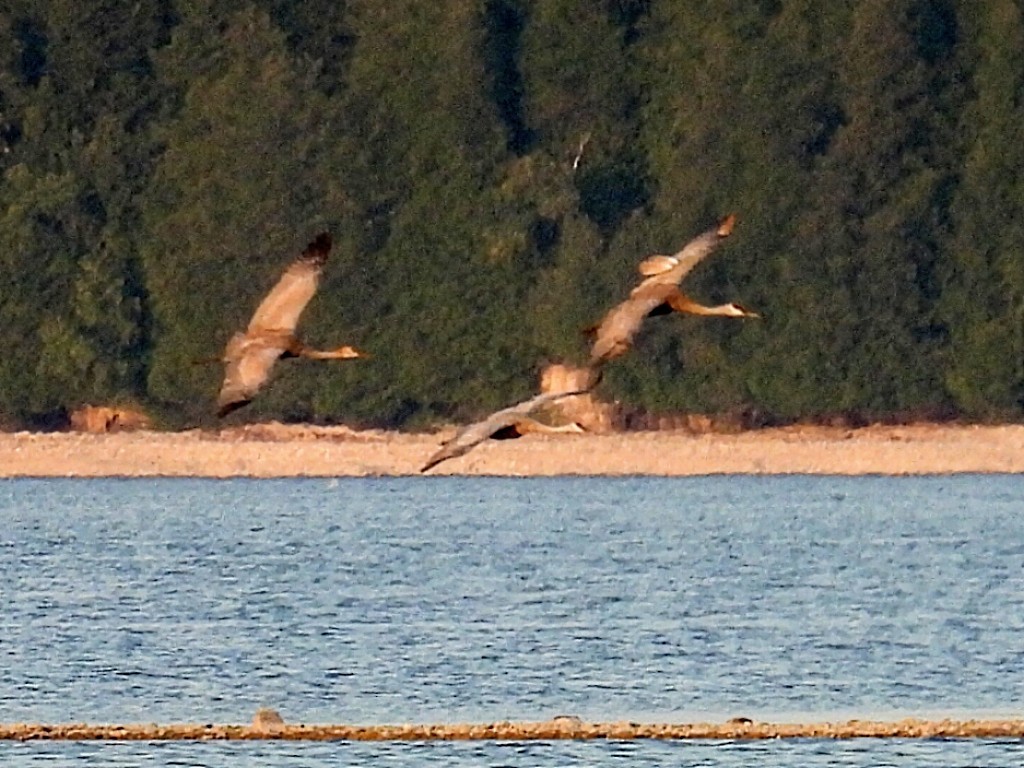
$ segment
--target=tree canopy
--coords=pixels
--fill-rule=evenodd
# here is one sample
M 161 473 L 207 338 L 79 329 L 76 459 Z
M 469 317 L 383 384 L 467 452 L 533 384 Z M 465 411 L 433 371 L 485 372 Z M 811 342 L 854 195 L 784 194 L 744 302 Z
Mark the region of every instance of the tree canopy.
M 827 4 L 801 0 L 609 0 L 583 5 L 562 0 L 457 0 L 440 4 L 257 0 L 7 1 L 0 12 L 0 417 L 27 425 L 88 402 L 132 402 L 151 408 L 171 426 L 210 421 L 221 371 L 194 361 L 217 357 L 285 267 L 320 230 L 331 231 L 336 245 L 299 331 L 318 346 L 351 342 L 374 356 L 357 364 L 281 366 L 244 418 L 298 419 L 410 428 L 479 414 L 530 394 L 543 364 L 586 359 L 585 329 L 634 286 L 640 259 L 672 251 L 731 211 L 739 217 L 734 237 L 687 279 L 686 291 L 707 304 L 738 299 L 764 316 L 749 322 L 674 316 L 646 322 L 631 353 L 608 365 L 602 387 L 608 397 L 644 409 L 755 412 L 772 419 L 812 419 L 847 413 L 879 418 L 942 414 L 974 419 L 1021 419 L 1024 410 L 1024 74 L 1024 19 L 1013 0 L 841 0 Z

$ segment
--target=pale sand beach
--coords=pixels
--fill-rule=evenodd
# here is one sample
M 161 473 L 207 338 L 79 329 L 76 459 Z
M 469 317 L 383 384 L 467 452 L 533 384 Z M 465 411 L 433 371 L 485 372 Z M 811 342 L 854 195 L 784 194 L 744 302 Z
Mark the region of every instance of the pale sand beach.
M 901 426 L 872 426 L 856 429 L 805 426 L 756 430 L 727 434 L 658 431 L 573 435 L 528 435 L 517 440 L 487 441 L 466 455 L 441 464 L 428 474 L 529 476 L 584 475 L 838 474 L 843 475 L 879 474 L 1024 473 L 1024 425 L 983 426 L 922 424 Z M 322 477 L 414 475 L 452 429 L 429 435 L 270 423 L 213 431 L 126 431 L 107 434 L 0 432 L 0 477 L 192 476 L 197 477 Z

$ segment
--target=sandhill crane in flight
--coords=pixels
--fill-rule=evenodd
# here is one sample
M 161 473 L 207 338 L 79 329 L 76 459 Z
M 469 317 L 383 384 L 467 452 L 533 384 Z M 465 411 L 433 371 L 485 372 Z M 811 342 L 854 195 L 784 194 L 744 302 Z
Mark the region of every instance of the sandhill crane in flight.
M 320 360 L 358 358 L 366 355 L 348 345 L 329 350 L 319 350 L 308 347 L 296 338 L 295 331 L 300 315 L 317 290 L 320 275 L 332 245 L 331 235 L 321 232 L 306 248 L 302 255 L 287 268 L 278 282 L 259 305 L 244 333 L 235 333 L 227 344 L 222 360 L 226 364 L 225 377 L 218 398 L 218 416 L 222 417 L 250 402 L 266 381 L 278 358 L 301 357 Z
M 592 331 L 594 336 L 589 365 L 596 367 L 627 352 L 645 317 L 676 311 L 700 315 L 734 317 L 760 317 L 736 302 L 707 307 L 694 301 L 680 291 L 678 286 L 684 277 L 731 233 L 736 217 L 730 214 L 715 227 L 701 234 L 674 255 L 653 255 L 639 263 L 638 270 L 645 279 L 633 289 L 628 299 L 613 308 Z
M 487 439 L 514 439 L 531 432 L 546 433 L 581 433 L 585 430 L 577 423 L 554 426 L 545 424 L 531 417 L 531 413 L 541 407 L 567 397 L 584 394 L 591 390 L 588 388 L 564 392 L 540 394 L 517 404 L 495 412 L 483 420 L 462 428 L 451 438 L 443 443 L 441 447 L 419 471 L 425 472 L 446 460 L 462 456 Z

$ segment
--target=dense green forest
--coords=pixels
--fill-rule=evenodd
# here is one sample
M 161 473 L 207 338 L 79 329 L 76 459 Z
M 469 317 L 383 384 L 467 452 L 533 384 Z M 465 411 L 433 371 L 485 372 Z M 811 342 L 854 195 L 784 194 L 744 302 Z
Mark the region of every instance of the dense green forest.
M 687 282 L 688 292 L 703 302 L 740 301 L 764 314 L 761 322 L 670 316 L 647 323 L 632 352 L 607 366 L 601 395 L 652 411 L 750 412 L 775 421 L 853 413 L 869 418 L 915 415 L 1020 420 L 1024 412 L 1024 28 L 1018 0 L 594 0 L 391 0 L 0 0 L 0 424 L 41 424 L 83 403 L 140 404 L 172 426 L 210 422 L 222 371 L 192 361 L 218 355 L 283 269 L 319 230 L 331 231 L 336 247 L 299 330 L 313 344 L 351 343 L 372 353 L 373 359 L 342 364 L 293 363 L 277 367 L 272 384 L 237 419 L 275 418 L 414 428 L 440 420 L 463 420 L 532 393 L 544 363 L 586 359 L 582 330 L 629 293 L 644 255 L 672 251 L 731 211 L 739 217 L 734 235 Z

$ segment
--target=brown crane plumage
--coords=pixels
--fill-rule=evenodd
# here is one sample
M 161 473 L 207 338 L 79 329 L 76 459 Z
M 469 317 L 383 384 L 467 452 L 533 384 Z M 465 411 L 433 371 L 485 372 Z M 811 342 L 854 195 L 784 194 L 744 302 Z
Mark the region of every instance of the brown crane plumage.
M 674 255 L 652 255 L 639 264 L 638 270 L 645 279 L 633 289 L 629 297 L 609 311 L 598 325 L 592 329 L 594 335 L 589 364 L 596 367 L 625 353 L 630 347 L 645 318 L 674 311 L 702 315 L 737 317 L 759 317 L 755 313 L 736 303 L 708 306 L 702 305 L 682 293 L 678 286 L 686 275 L 730 234 L 735 222 L 735 216 L 729 215 L 715 227 L 699 235 Z
M 463 427 L 451 438 L 443 443 L 441 447 L 419 471 L 425 472 L 444 461 L 464 455 L 481 443 L 489 439 L 514 439 L 531 432 L 550 433 L 573 432 L 579 433 L 584 431 L 578 424 L 573 423 L 557 426 L 548 425 L 531 418 L 530 414 L 542 406 L 553 403 L 563 398 L 586 393 L 590 388 L 573 391 L 541 394 L 512 406 L 497 411 L 481 421 Z
M 329 350 L 319 350 L 308 347 L 296 338 L 295 330 L 302 312 L 317 290 L 320 275 L 332 245 L 331 235 L 322 232 L 307 246 L 302 255 L 287 268 L 275 286 L 261 302 L 244 332 L 235 333 L 227 344 L 222 360 L 225 364 L 225 375 L 218 399 L 218 416 L 222 417 L 250 402 L 266 382 L 278 358 L 301 357 L 312 359 L 349 359 L 366 355 L 348 345 Z

